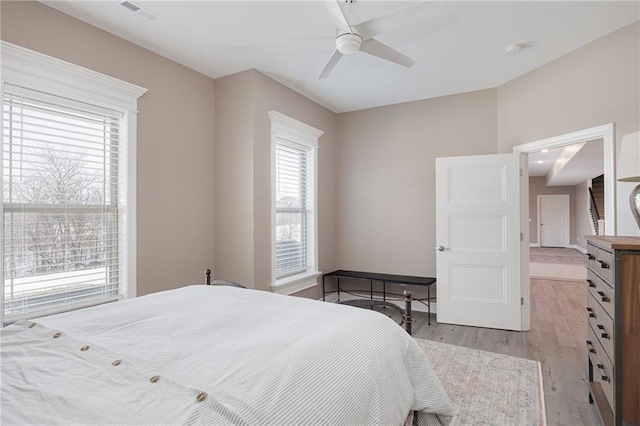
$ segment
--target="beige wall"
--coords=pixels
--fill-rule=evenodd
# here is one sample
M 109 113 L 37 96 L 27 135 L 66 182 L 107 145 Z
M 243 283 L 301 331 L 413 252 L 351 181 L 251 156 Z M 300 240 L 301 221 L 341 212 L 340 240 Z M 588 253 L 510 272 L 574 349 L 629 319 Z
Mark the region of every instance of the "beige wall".
M 337 189 L 338 227 L 337 235 L 338 263 L 339 268 L 388 273 L 429 276 L 435 276 L 435 157 L 496 153 L 496 89 L 475 92 L 342 114 L 338 116 L 339 143 L 337 153 Z
M 576 186 L 546 186 L 546 176 L 529 177 L 529 207 L 530 243 L 538 244 L 538 195 L 558 195 L 565 194 L 570 196 L 570 244 L 578 244 L 577 235 L 578 211 L 576 197 Z
M 498 88 L 498 152 L 511 152 L 513 146 L 614 122 L 618 148 L 622 136 L 640 129 L 640 23 L 636 22 L 545 65 Z M 625 192 L 620 191 L 617 198 L 618 234 L 638 234 L 638 229 L 626 205 L 630 190 L 625 188 Z
M 587 206 L 589 205 L 588 196 L 589 181 L 586 181 L 581 184 L 575 186 L 575 194 L 576 216 L 575 220 L 576 238 L 576 244 L 586 250 L 586 244 L 585 235 L 593 235 L 590 222 L 590 218 L 587 212 Z
M 336 143 L 335 114 L 255 70 L 251 70 L 216 80 L 216 204 L 217 208 L 216 243 L 216 276 L 241 282 L 258 289 L 271 290 L 272 231 L 271 226 L 271 125 L 267 112 L 274 110 L 326 132 L 319 138 L 318 181 L 318 221 L 319 267 L 321 271 L 328 272 L 335 269 L 336 262 L 335 231 L 335 189 L 336 185 L 335 170 Z M 242 174 L 240 187 L 230 187 L 230 181 L 224 179 L 227 174 Z M 321 288 L 314 288 L 297 295 L 317 298 L 321 296 Z M 238 241 L 237 232 L 241 235 Z
M 319 162 L 319 268 L 326 272 L 337 267 L 403 274 L 435 275 L 434 159 L 438 157 L 509 152 L 516 145 L 615 121 L 617 138 L 640 129 L 639 24 L 630 25 L 508 83 L 499 88 L 336 115 L 254 70 L 215 81 L 112 35 L 35 2 L 1 2 L 3 39 L 150 89 L 139 101 L 138 144 L 138 283 L 140 295 L 200 281 L 203 268 L 214 265 L 215 277 L 235 280 L 262 289 L 269 290 L 271 249 L 270 206 L 270 144 L 268 110 L 276 110 L 326 132 L 320 139 Z M 626 208 L 626 193 L 618 197 L 621 218 Z M 319 289 L 302 292 L 302 296 L 319 297 Z
M 123 80 L 147 88 L 148 92 L 139 100 L 137 151 L 137 229 L 137 282 L 140 295 L 190 284 L 203 282 L 203 270 L 213 265 L 214 257 L 213 131 L 214 103 L 214 83 L 211 79 L 158 55 L 36 2 L 15 2 L 1 1 L 1 39 Z
M 253 157 L 253 141 L 254 137 L 253 126 L 253 105 L 255 100 L 254 77 L 252 73 L 244 72 L 215 80 L 215 108 L 216 112 L 215 145 L 216 156 L 212 167 L 215 173 L 215 186 L 214 190 L 216 207 L 215 224 L 216 234 L 215 245 L 216 255 L 213 273 L 214 278 L 230 280 L 252 287 L 254 279 L 254 243 Z

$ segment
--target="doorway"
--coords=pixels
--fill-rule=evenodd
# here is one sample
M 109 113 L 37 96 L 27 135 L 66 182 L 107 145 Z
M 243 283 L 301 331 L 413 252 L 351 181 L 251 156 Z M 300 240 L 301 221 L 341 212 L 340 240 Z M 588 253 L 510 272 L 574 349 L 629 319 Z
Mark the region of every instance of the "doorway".
M 579 131 L 513 147 L 513 153 L 521 153 L 526 159 L 531 154 L 545 150 L 567 146 L 583 142 L 588 143 L 595 140 L 601 140 L 603 148 L 604 181 L 605 201 L 605 235 L 615 235 L 616 231 L 615 196 L 615 161 L 614 148 L 615 144 L 614 125 L 610 123 L 605 125 Z M 529 265 L 528 261 L 530 256 L 529 252 L 530 232 L 527 227 L 523 227 L 523 239 L 526 243 L 522 247 L 521 257 L 523 266 L 521 273 L 521 294 L 525 296 L 523 300 L 522 319 L 523 329 L 530 329 L 531 300 L 533 295 L 531 291 Z M 524 160 L 521 199 L 521 212 L 529 212 L 529 173 L 526 160 Z

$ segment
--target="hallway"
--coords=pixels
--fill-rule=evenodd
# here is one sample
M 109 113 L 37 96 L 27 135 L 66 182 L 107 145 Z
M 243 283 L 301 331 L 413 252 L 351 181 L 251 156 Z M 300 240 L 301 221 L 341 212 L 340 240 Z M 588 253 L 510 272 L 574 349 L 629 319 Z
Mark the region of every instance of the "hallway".
M 549 280 L 582 281 L 586 280 L 586 260 L 584 254 L 574 249 L 564 248 L 530 247 L 530 277 Z

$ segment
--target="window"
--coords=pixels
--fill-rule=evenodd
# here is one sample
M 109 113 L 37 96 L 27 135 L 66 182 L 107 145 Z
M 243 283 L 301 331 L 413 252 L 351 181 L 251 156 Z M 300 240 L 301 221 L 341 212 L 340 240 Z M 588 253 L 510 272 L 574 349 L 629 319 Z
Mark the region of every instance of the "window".
M 77 80 L 79 69 L 91 78 L 95 73 L 67 64 L 52 63 L 50 58 L 3 43 L 3 50 L 8 48 L 9 62 L 3 57 L 2 113 L 3 131 L 2 169 L 3 182 L 2 203 L 2 272 L 3 280 L 2 303 L 2 322 L 54 313 L 135 295 L 135 262 L 134 215 L 131 190 L 135 169 L 129 162 L 135 140 L 127 133 L 133 128 L 131 113 L 117 104 L 113 106 L 104 103 L 102 97 L 92 91 L 90 101 L 74 83 L 60 84 L 60 80 L 71 67 Z M 22 55 L 36 62 L 54 67 L 50 72 L 58 81 L 43 75 L 30 79 L 12 79 L 12 72 L 20 71 L 20 65 L 12 63 L 12 53 Z
M 310 197 L 313 193 L 313 179 L 309 178 L 308 172 L 314 170 L 310 162 L 312 156 L 308 147 L 297 145 L 287 141 L 278 139 L 276 143 L 276 230 L 276 277 L 281 278 L 305 272 L 310 264 L 308 243 L 312 233 L 313 205 L 310 201 Z
M 274 216 L 273 224 L 274 282 L 273 288 L 276 292 L 289 294 L 313 286 L 318 275 L 317 254 L 317 201 L 316 186 L 317 140 L 323 132 L 273 111 L 269 113 L 272 125 L 273 167 L 273 194 Z

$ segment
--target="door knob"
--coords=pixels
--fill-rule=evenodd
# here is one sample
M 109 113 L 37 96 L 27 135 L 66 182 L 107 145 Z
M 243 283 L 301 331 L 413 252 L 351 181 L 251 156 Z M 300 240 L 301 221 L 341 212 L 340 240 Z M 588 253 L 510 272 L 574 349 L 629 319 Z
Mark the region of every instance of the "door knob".
M 445 250 L 445 247 L 441 245 L 439 245 L 435 247 L 438 251 L 442 251 L 441 252 Z

